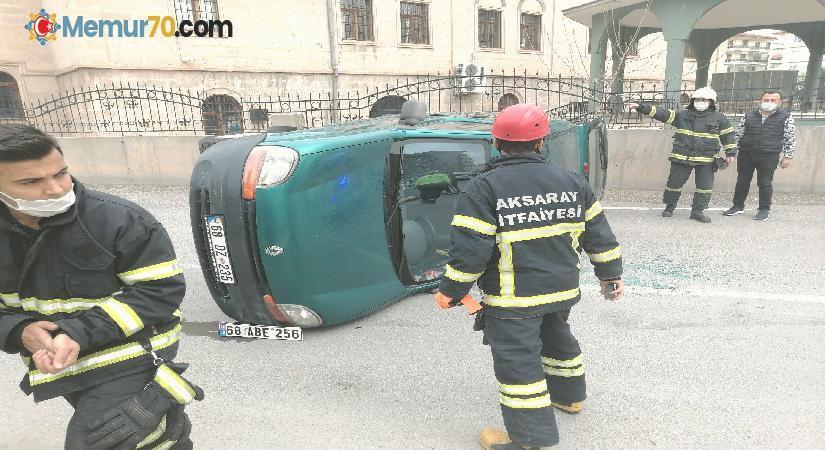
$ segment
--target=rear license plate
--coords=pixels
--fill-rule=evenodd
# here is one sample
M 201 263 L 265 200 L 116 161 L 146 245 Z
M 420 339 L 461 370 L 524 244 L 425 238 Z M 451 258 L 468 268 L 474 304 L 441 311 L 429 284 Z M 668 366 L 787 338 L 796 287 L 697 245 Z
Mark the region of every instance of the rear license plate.
M 235 284 L 234 273 L 226 241 L 223 216 L 211 215 L 205 217 L 206 232 L 208 237 L 209 245 L 209 249 L 215 275 L 218 281 L 225 284 Z
M 283 340 L 303 340 L 302 329 L 298 327 L 288 327 L 268 326 L 245 324 L 236 324 L 223 322 L 219 322 L 219 326 L 218 335 L 222 337 L 235 337 L 264 339 Z

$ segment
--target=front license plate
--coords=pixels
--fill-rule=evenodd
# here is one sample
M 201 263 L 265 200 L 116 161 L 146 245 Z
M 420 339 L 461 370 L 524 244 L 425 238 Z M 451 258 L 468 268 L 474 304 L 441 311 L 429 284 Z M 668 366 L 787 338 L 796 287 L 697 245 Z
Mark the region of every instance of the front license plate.
M 302 329 L 298 327 L 285 327 L 230 323 L 223 322 L 219 322 L 219 326 L 218 335 L 222 337 L 235 337 L 264 339 L 283 340 L 303 340 Z
M 225 284 L 235 284 L 234 274 L 225 236 L 225 229 L 223 220 L 223 216 L 210 215 L 205 217 L 206 232 L 208 237 L 210 251 L 214 272 L 218 281 Z

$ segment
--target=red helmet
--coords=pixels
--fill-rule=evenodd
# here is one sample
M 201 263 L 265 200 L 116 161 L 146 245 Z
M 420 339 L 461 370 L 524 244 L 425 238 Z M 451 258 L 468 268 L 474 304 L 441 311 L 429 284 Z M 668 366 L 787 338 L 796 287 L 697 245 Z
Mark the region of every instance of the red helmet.
M 535 106 L 521 103 L 506 108 L 498 114 L 493 124 L 491 133 L 495 138 L 508 141 L 527 142 L 543 138 L 550 133 L 550 128 L 547 115 L 543 110 Z

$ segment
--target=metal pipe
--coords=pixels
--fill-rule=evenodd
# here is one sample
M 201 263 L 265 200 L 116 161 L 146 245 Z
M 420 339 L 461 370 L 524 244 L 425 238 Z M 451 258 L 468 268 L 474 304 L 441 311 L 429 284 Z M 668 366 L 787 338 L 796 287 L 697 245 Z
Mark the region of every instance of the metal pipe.
M 329 36 L 332 77 L 332 91 L 331 118 L 333 123 L 338 122 L 338 94 L 339 72 L 337 49 L 337 29 L 335 21 L 335 0 L 327 0 L 327 12 Z

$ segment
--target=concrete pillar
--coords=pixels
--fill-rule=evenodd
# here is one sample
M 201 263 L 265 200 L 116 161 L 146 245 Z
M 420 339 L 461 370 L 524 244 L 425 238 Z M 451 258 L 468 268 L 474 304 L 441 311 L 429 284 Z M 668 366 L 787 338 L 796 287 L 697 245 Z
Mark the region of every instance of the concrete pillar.
M 592 17 L 592 26 L 590 30 L 590 48 L 591 52 L 590 71 L 591 87 L 593 88 L 592 97 L 589 106 L 591 112 L 599 110 L 599 94 L 604 88 L 607 35 L 606 37 L 607 27 L 605 24 L 606 19 L 604 14 L 599 14 Z
M 682 82 L 684 55 L 686 44 L 686 39 L 667 39 L 667 51 L 664 88 L 667 101 L 668 107 L 675 108 L 678 102 L 682 86 Z
M 710 84 L 709 75 L 709 66 L 711 58 L 711 54 L 705 55 L 697 55 L 697 68 L 695 85 L 697 88 L 707 86 Z
M 619 46 L 614 45 L 612 58 L 613 68 L 613 77 L 610 90 L 611 92 L 611 111 L 615 114 L 621 113 L 623 109 L 623 86 L 625 70 L 625 59 L 620 56 Z M 627 42 L 622 43 L 622 47 L 626 48 Z

